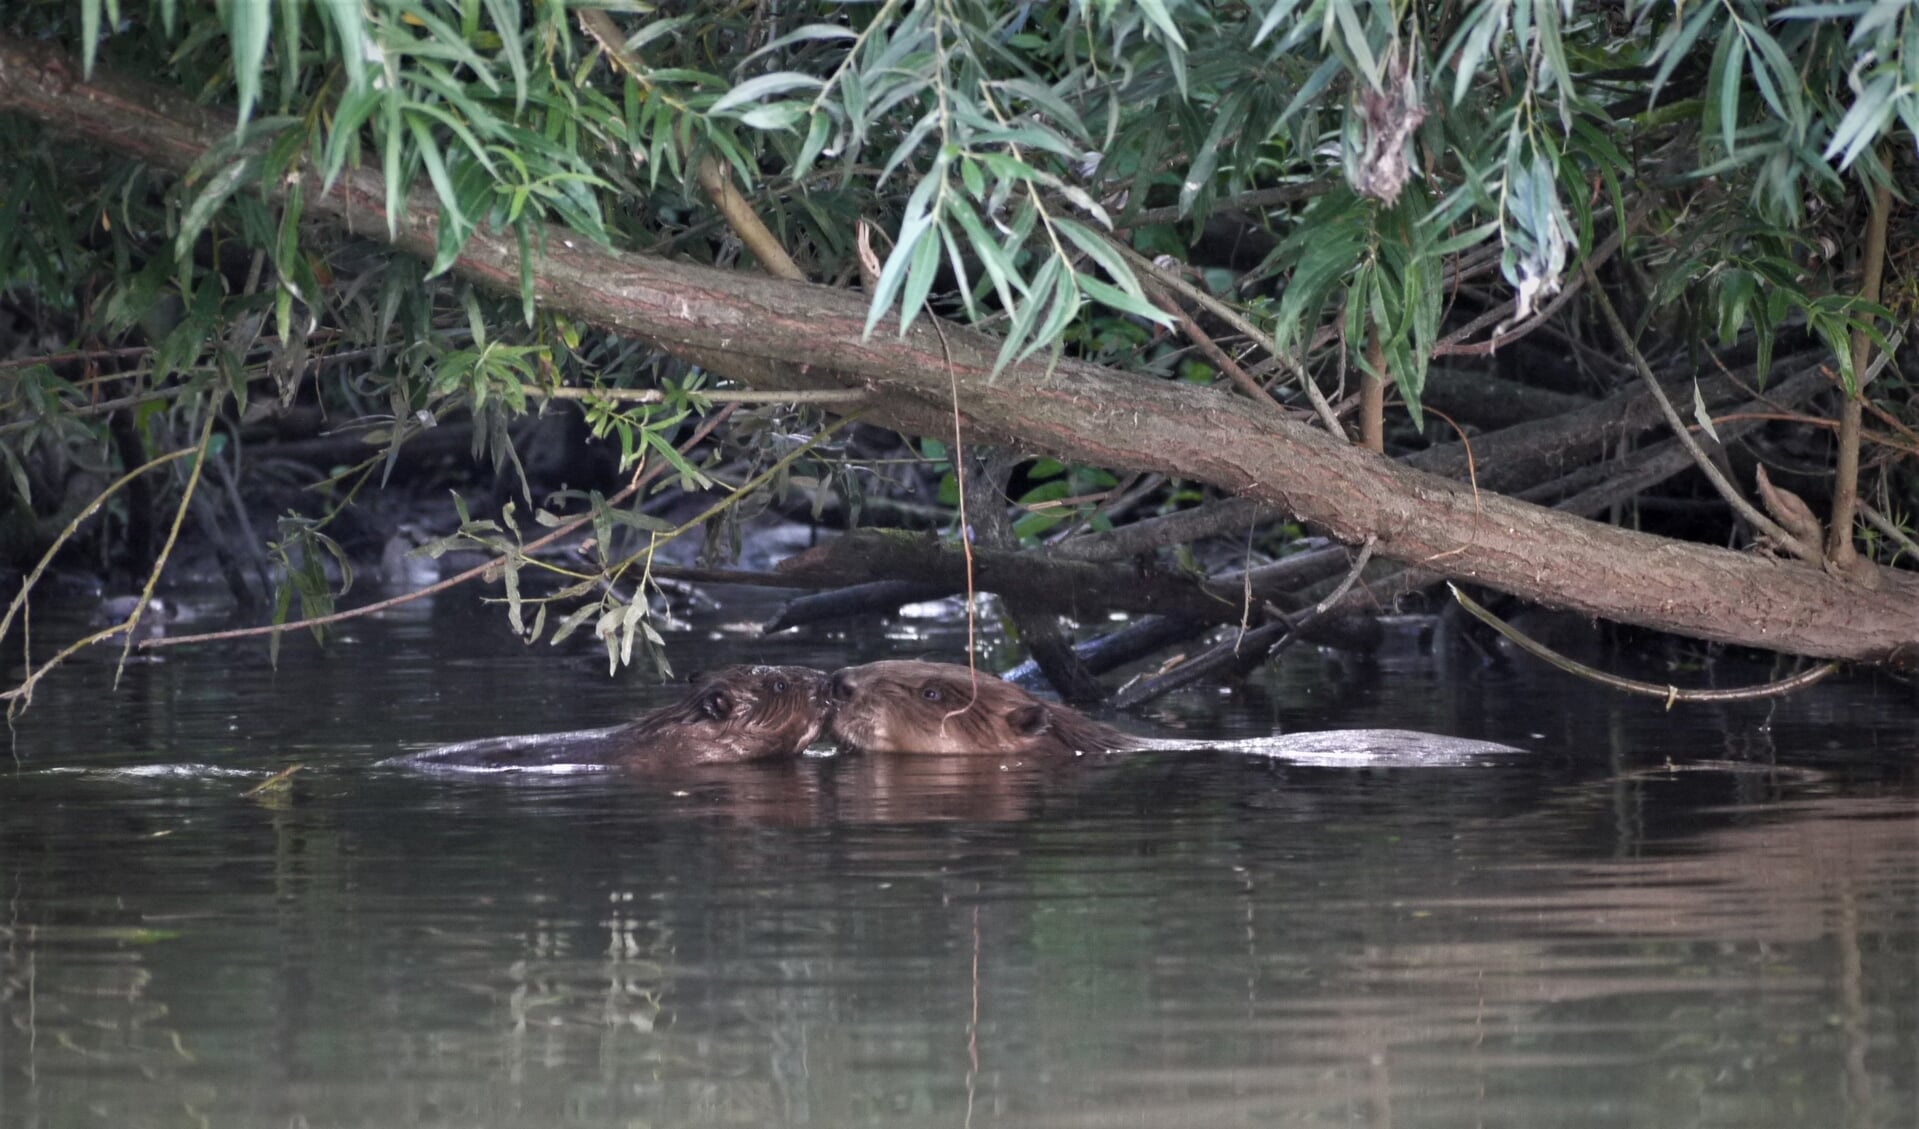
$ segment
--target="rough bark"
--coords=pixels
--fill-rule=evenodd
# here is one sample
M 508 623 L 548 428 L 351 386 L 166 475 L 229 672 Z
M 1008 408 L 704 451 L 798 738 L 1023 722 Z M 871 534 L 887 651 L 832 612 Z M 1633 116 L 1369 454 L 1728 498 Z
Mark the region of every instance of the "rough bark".
M 913 433 L 949 432 L 954 391 L 969 433 L 1091 464 L 1192 477 L 1285 509 L 1351 543 L 1373 536 L 1378 555 L 1576 611 L 1722 642 L 1873 662 L 1919 653 L 1919 577 L 1875 568 L 1873 585 L 1801 564 L 1660 538 L 1568 516 L 1406 468 L 1219 390 L 1161 381 L 1074 361 L 1016 366 L 995 375 L 996 340 L 962 327 L 921 321 L 903 335 L 891 321 L 864 338 L 864 295 L 612 251 L 555 226 L 533 242 L 545 252 L 531 270 L 536 299 L 569 315 L 634 335 L 723 375 L 765 387 L 864 387 L 876 391 L 866 418 Z M 171 172 L 182 172 L 233 129 L 230 116 L 186 102 L 169 91 L 104 75 L 82 83 L 74 66 L 40 47 L 0 37 L 0 108 Z M 388 217 L 381 178 L 365 168 L 347 171 L 325 196 L 311 167 L 303 171 L 309 215 L 328 212 L 360 234 L 385 237 L 410 253 L 431 258 L 440 208 L 423 188 L 407 196 L 404 214 Z M 454 267 L 465 277 L 508 294 L 518 292 L 521 258 L 513 235 L 479 230 Z

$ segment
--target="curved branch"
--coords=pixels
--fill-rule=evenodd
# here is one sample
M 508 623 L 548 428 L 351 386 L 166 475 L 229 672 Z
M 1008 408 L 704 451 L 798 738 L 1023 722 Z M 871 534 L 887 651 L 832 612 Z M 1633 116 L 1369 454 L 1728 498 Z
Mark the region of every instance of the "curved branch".
M 1519 631 L 1467 596 L 1456 585 L 1448 584 L 1452 594 L 1464 609 L 1520 648 L 1551 665 L 1588 681 L 1627 693 L 1663 699 L 1666 704 L 1747 701 L 1783 696 L 1817 683 L 1837 671 L 1839 663 L 1831 662 L 1822 663 L 1797 675 L 1757 686 L 1731 689 L 1685 689 L 1669 684 L 1655 684 L 1616 676 L 1578 662 L 1556 652 Z

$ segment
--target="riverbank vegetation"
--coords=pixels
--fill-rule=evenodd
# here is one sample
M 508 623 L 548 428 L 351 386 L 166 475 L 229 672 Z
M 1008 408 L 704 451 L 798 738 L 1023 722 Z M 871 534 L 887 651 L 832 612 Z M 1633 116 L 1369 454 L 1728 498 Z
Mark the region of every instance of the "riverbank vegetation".
M 487 0 L 214 6 L 43 0 L 0 19 L 0 326 L 5 565 L 19 578 L 0 635 L 17 646 L 36 590 L 77 572 L 142 597 L 190 558 L 262 628 L 324 618 L 400 534 L 427 555 L 480 547 L 490 559 L 439 583 L 485 582 L 529 640 L 596 633 L 616 663 L 658 652 L 648 591 L 672 577 L 818 588 L 781 625 L 979 589 L 1067 697 L 1093 699 L 1109 665 L 1226 629 L 1212 650 L 1185 648 L 1194 675 L 1243 664 L 1296 637 L 1364 647 L 1377 614 L 1450 581 L 1709 642 L 1901 668 L 1919 659 L 1919 580 L 1912 574 L 1919 417 L 1904 343 L 1915 305 L 1919 10 L 1905 4 L 1253 2 L 566 5 Z M 741 521 L 769 511 L 842 534 L 768 568 L 725 567 Z M 14 705 L 81 640 L 36 641 L 9 694 Z M 665 565 L 665 540 L 703 532 L 709 558 Z M 1073 647 L 1114 612 L 1133 622 L 1105 648 Z

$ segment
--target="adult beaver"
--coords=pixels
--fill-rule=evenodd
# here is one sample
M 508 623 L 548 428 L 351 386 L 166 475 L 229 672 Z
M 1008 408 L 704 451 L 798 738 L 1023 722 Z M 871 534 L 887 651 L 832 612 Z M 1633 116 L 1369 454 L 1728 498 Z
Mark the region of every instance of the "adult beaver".
M 1474 763 L 1489 755 L 1521 751 L 1494 743 L 1400 730 L 1334 730 L 1230 741 L 1167 740 L 1131 734 L 1092 720 L 1070 707 L 1036 698 L 1016 685 L 963 666 L 914 660 L 891 660 L 840 669 L 828 680 L 825 695 L 832 709 L 829 735 L 848 751 L 1046 757 L 1095 752 L 1207 748 L 1279 757 L 1298 763 L 1382 766 Z
M 1146 741 L 1095 721 L 1066 706 L 1037 699 L 1023 689 L 994 676 L 958 665 L 912 660 L 889 660 L 840 669 L 828 680 L 826 696 L 832 708 L 830 735 L 849 751 L 1038 756 L 1143 748 Z
M 696 677 L 685 696 L 623 725 L 600 729 L 477 740 L 438 747 L 389 762 L 417 768 L 495 771 L 534 771 L 576 767 L 670 770 L 797 756 L 820 734 L 828 710 L 821 696 L 825 673 L 806 666 L 738 666 L 724 668 Z

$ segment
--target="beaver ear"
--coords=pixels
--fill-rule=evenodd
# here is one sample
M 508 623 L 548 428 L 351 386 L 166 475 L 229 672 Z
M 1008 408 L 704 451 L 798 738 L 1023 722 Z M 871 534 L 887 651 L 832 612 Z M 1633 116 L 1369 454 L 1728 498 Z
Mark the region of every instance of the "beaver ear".
M 726 721 L 735 709 L 731 693 L 723 686 L 715 686 L 699 696 L 697 707 L 700 713 L 716 721 Z
M 1036 736 L 1046 731 L 1050 726 L 1050 715 L 1043 704 L 1033 703 L 1011 711 L 1007 716 L 1007 720 L 1014 730 L 1026 736 Z

